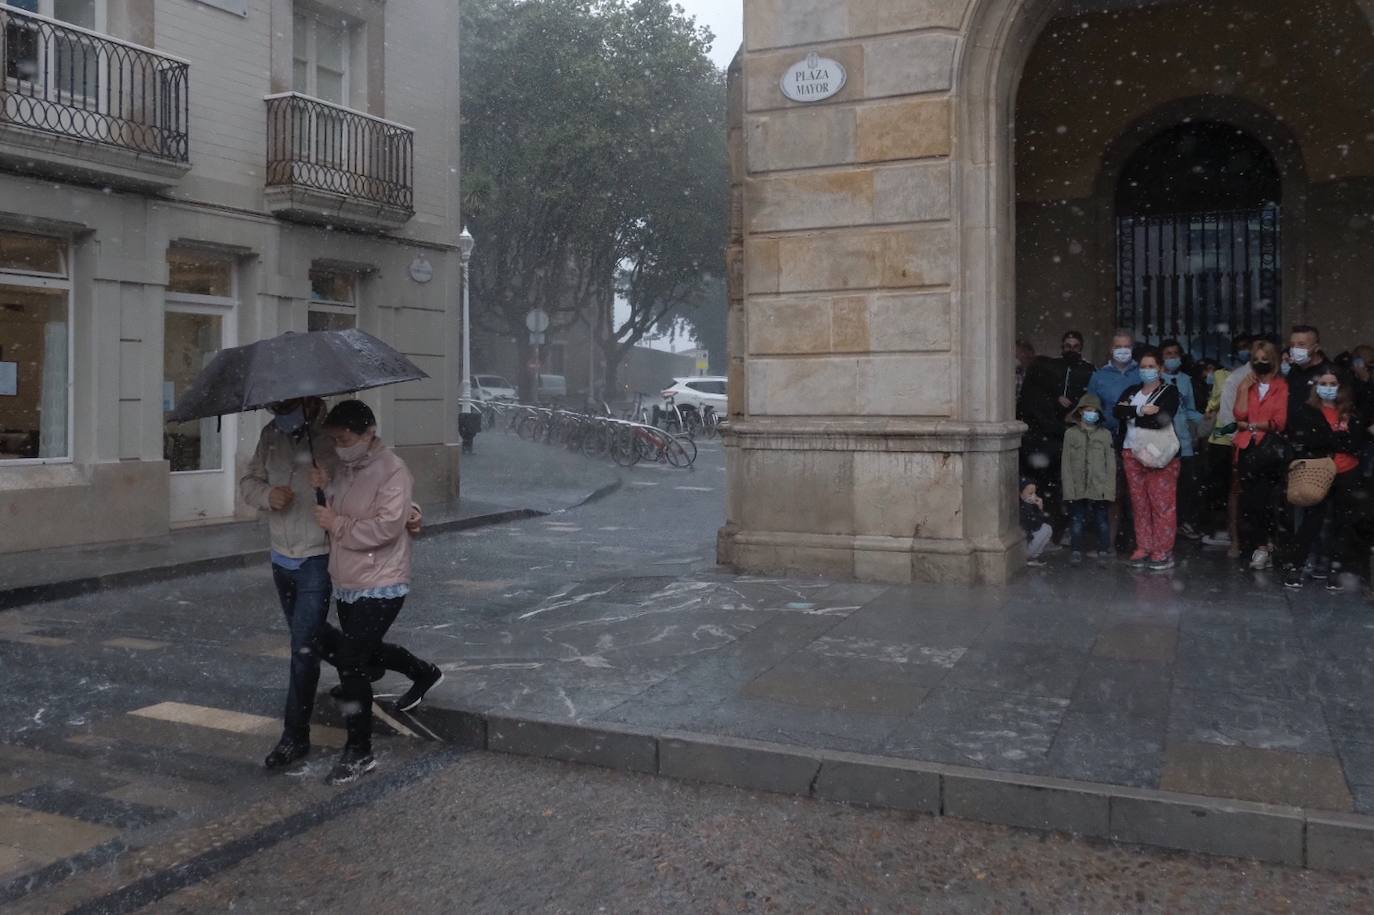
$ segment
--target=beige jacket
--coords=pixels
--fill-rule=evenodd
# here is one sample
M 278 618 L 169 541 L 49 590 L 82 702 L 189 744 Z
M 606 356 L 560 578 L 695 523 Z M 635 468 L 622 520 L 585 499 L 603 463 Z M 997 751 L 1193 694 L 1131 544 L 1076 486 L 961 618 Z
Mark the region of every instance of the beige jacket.
M 314 462 L 332 474 L 338 462 L 332 440 L 322 429 L 323 410 L 310 428 L 310 438 L 303 432 L 297 436 L 283 433 L 271 422 L 262 430 L 257 448 L 239 485 L 243 502 L 268 514 L 272 550 L 290 557 L 302 559 L 328 554 L 330 550 L 327 536 L 314 517 L 316 502 L 311 481 L 312 456 L 310 443 L 313 438 Z M 274 486 L 287 486 L 296 494 L 293 503 L 284 511 L 271 511 L 268 498 Z
M 404 462 L 378 438 L 364 457 L 353 464 L 338 462 L 326 492 L 328 504 L 339 515 L 332 530 L 329 570 L 334 587 L 346 590 L 363 590 L 410 583 L 413 538 L 404 529 L 412 503 L 414 484 L 412 476 Z

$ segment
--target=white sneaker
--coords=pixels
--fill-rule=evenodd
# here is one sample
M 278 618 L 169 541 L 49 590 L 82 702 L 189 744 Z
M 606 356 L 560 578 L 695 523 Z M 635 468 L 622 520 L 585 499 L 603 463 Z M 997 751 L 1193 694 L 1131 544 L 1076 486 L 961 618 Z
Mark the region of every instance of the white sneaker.
M 1219 531 L 1202 537 L 1201 541 L 1204 545 L 1213 546 L 1229 546 L 1232 542 L 1229 533 L 1225 531 Z
M 1250 561 L 1249 568 L 1256 571 L 1264 570 L 1272 567 L 1272 562 L 1269 551 L 1264 548 L 1258 548 L 1253 553 Z

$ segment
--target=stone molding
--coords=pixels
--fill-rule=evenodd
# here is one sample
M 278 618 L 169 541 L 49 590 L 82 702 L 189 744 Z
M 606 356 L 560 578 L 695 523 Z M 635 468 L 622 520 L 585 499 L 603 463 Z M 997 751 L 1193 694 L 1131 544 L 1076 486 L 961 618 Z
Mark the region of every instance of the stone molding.
M 723 433 L 726 448 L 769 450 L 908 452 L 1012 452 L 1018 449 L 1025 425 L 1017 421 L 977 423 L 938 419 L 851 417 L 827 419 L 755 417 L 731 422 Z

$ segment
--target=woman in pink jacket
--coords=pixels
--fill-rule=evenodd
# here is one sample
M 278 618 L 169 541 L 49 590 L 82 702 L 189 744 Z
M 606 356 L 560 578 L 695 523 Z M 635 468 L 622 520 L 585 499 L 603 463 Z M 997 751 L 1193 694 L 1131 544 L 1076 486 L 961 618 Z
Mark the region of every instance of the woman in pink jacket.
M 337 658 L 348 739 L 339 761 L 326 780 L 330 784 L 345 784 L 376 768 L 371 749 L 372 689 L 366 666 L 399 613 L 409 589 L 413 540 L 405 528 L 412 504 L 413 478 L 403 461 L 377 437 L 375 416 L 362 401 L 350 400 L 337 404 L 324 419 L 324 429 L 333 439 L 338 460 L 332 479 L 317 469 L 316 482 L 325 490 L 326 505 L 315 508 L 316 521 L 330 536 L 329 570 L 343 637 Z M 386 664 L 414 680 L 411 690 L 397 703 L 401 709 L 411 708 L 444 676 L 439 668 L 396 646 L 390 646 L 393 661 Z

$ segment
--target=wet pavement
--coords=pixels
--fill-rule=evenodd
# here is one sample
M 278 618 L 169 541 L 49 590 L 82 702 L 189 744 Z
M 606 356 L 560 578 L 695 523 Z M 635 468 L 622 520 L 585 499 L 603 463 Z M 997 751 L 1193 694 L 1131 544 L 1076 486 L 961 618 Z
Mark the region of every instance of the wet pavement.
M 712 536 L 723 514 L 724 466 L 719 445 L 706 444 L 694 471 L 642 465 L 624 472 L 620 490 L 573 511 L 486 528 L 425 536 L 417 544 L 416 586 L 391 637 L 443 665 L 448 675 L 426 705 L 525 718 L 759 739 L 796 746 L 1331 810 L 1374 812 L 1374 616 L 1358 593 L 1284 592 L 1271 580 L 1232 570 L 1223 559 L 1194 555 L 1169 575 L 1138 573 L 1121 566 L 1070 570 L 1061 558 L 1004 589 L 900 587 L 737 577 L 714 568 Z M 463 765 L 530 767 L 512 757 L 454 756 L 447 746 L 401 735 L 385 737 L 383 764 L 353 808 L 317 783 L 339 734 L 317 727 L 314 770 L 297 779 L 263 777 L 257 762 L 274 740 L 284 683 L 286 646 L 268 570 L 254 566 L 0 612 L 0 664 L 11 677 L 0 702 L 0 806 L 26 818 L 0 835 L 0 904 L 102 898 L 134 880 L 210 854 L 194 883 L 251 858 L 266 829 L 278 843 L 311 842 L 316 825 L 347 820 Z M 581 814 L 563 786 L 585 779 L 599 790 L 702 799 L 699 813 L 683 810 L 709 860 L 738 872 L 747 824 L 801 808 L 820 822 L 848 816 L 922 826 L 883 835 L 899 849 L 948 827 L 888 814 L 859 814 L 815 803 L 658 784 L 586 769 L 535 766 L 523 791 L 572 820 Z M 1017 848 L 1085 849 L 1092 879 L 1121 884 L 1112 867 L 1167 868 L 1179 859 L 1147 855 L 1124 865 L 1103 848 L 992 830 Z M 556 831 L 538 832 L 506 872 L 461 871 L 460 892 L 522 880 L 522 865 L 569 856 Z M 502 798 L 519 810 L 534 800 L 495 795 L 454 775 L 453 835 L 467 837 Z M 936 911 L 980 911 L 1013 898 L 973 894 L 926 896 Z M 1236 911 L 1292 911 L 1284 877 L 1257 896 Z M 801 904 L 760 873 L 755 898 L 719 897 L 763 908 L 764 897 Z M 540 885 L 570 896 L 564 911 L 587 909 L 556 867 Z M 633 819 L 606 828 L 628 830 L 647 848 L 660 839 L 654 827 Z M 1122 910 L 1176 911 L 1162 891 Z M 241 892 L 249 911 L 267 908 L 241 879 L 214 892 Z M 719 796 L 736 805 L 713 825 L 704 806 Z M 953 866 L 959 855 L 921 846 L 911 853 Z M 814 907 L 850 910 L 851 897 L 820 895 Z M 287 887 L 309 876 L 282 862 L 277 874 Z M 695 875 L 686 875 L 673 892 L 707 893 Z M 461 853 L 444 838 L 425 861 Z M 404 867 L 403 853 L 387 849 L 372 857 Z M 392 880 L 361 862 L 346 873 Z M 816 836 L 787 834 L 798 855 Z M 852 899 L 886 900 L 875 884 Z M 181 890 L 170 882 L 137 904 Z M 337 724 L 337 711 L 322 698 L 324 722 Z M 380 690 L 395 695 L 406 684 L 392 678 Z M 340 855 L 357 842 L 340 832 Z M 848 862 L 853 839 L 833 859 Z M 375 826 L 401 829 L 390 814 Z M 1096 911 L 1106 895 L 1075 910 Z M 271 870 L 274 853 L 252 866 Z

